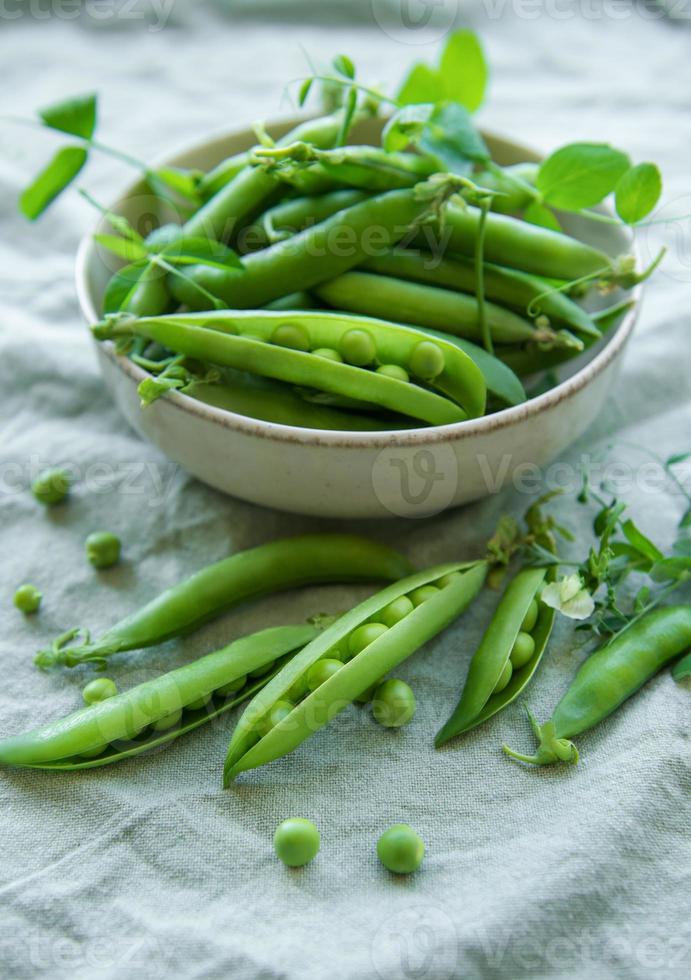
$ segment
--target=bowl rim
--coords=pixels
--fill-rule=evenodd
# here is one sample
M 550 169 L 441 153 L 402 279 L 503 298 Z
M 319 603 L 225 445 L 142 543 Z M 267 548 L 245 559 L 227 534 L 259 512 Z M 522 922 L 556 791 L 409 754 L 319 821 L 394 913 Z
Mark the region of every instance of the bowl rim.
M 574 397 L 604 372 L 623 350 L 637 322 L 641 304 L 642 284 L 638 284 L 629 293 L 631 304 L 618 327 L 606 340 L 603 348 L 575 373 L 548 391 L 516 406 L 510 406 L 490 415 L 434 427 L 416 427 L 400 430 L 355 431 L 315 429 L 256 419 L 202 402 L 178 391 L 166 393 L 165 402 L 178 410 L 246 435 L 279 442 L 348 449 L 405 447 L 456 442 L 490 434 L 526 421 L 547 411 Z M 91 299 L 89 285 L 89 265 L 95 250 L 94 236 L 100 221 L 81 238 L 75 260 L 75 286 L 81 313 L 87 323 L 93 323 L 99 317 Z M 156 160 L 152 166 L 176 165 L 181 158 L 232 138 L 252 133 L 249 127 L 216 132 L 197 142 L 180 147 Z M 137 384 L 149 377 L 148 373 L 126 357 L 117 354 L 113 344 L 94 341 L 99 351 L 124 375 Z M 499 133 L 482 129 L 483 136 L 501 141 L 526 154 L 527 159 L 541 159 L 536 150 Z M 109 208 L 115 211 L 136 192 L 142 178 L 128 184 Z M 303 115 L 278 119 L 266 124 L 268 129 L 292 128 L 307 117 Z M 631 242 L 631 251 L 638 262 L 642 259 L 634 237 Z

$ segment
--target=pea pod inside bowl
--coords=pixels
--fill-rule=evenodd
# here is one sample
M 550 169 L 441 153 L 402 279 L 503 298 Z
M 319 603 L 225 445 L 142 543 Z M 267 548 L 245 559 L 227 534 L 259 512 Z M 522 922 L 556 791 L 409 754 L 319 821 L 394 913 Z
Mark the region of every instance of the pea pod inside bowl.
M 314 516 L 349 517 L 425 516 L 495 492 L 526 464 L 543 466 L 583 432 L 597 416 L 614 381 L 635 322 L 641 287 L 625 293 L 616 290 L 600 302 L 602 309 L 627 299 L 628 303 L 601 339 L 578 334 L 578 324 L 550 323 L 555 336 L 563 331 L 566 339 L 519 340 L 505 360 L 531 392 L 530 366 L 556 369 L 560 383 L 522 402 L 507 378 L 492 381 L 505 393 L 503 399 L 487 385 L 491 413 L 481 417 L 460 405 L 460 414 L 415 418 L 375 403 L 358 403 L 354 412 L 349 395 L 246 372 L 246 365 L 220 365 L 221 385 L 216 377 L 195 379 L 187 395 L 172 384 L 166 394 L 143 409 L 138 388 L 151 376 L 145 368 L 118 353 L 112 341 L 97 343 L 97 354 L 104 379 L 129 423 L 171 458 L 205 482 L 232 495 L 266 506 Z M 417 327 L 421 318 L 429 319 L 427 338 L 444 325 L 444 343 L 457 345 L 467 355 L 479 338 L 458 335 L 473 303 L 469 293 L 450 289 L 444 278 L 451 266 L 417 283 L 411 278 L 398 290 L 395 277 L 382 274 L 388 264 L 394 271 L 416 265 L 408 260 L 376 263 L 377 253 L 351 273 L 337 272 L 323 293 L 349 305 L 348 317 L 374 316 Z M 104 295 L 117 263 L 90 235 L 82 242 L 77 263 L 77 285 L 82 311 L 90 325 L 102 319 Z M 255 145 L 255 135 L 248 129 L 205 141 L 165 161 L 168 165 L 210 170 L 225 159 Z M 562 222 L 565 230 L 611 260 L 631 251 L 631 239 L 623 229 L 571 215 Z M 490 320 L 495 317 L 509 339 L 535 327 L 516 309 L 505 308 L 504 290 L 518 284 L 517 275 L 503 276 L 496 251 L 488 257 L 500 271 L 486 277 Z M 172 220 L 141 184 L 133 186 L 113 207 L 136 227 L 155 209 L 157 222 Z M 485 134 L 494 159 L 504 166 L 538 158 L 535 153 L 513 142 Z M 376 361 L 369 366 L 341 365 L 378 374 L 380 390 L 412 383 L 394 372 L 407 369 L 387 359 L 388 375 Z M 369 119 L 357 123 L 349 137 L 354 144 L 379 144 L 383 120 Z M 434 389 L 428 378 L 413 379 L 426 404 L 459 403 Z M 286 299 L 285 323 L 293 323 L 291 301 L 304 313 L 308 297 Z M 530 271 L 518 270 L 522 303 L 531 293 Z M 292 130 L 299 121 L 290 120 L 268 127 L 277 137 Z M 579 337 L 585 349 L 574 358 L 567 335 Z M 467 279 L 468 257 L 458 254 L 457 261 Z M 324 375 L 345 374 L 334 370 L 325 355 Z M 465 234 L 461 220 L 453 235 Z M 98 230 L 112 233 L 104 220 Z M 558 317 L 563 304 L 552 303 Z M 283 299 L 266 301 L 280 308 Z

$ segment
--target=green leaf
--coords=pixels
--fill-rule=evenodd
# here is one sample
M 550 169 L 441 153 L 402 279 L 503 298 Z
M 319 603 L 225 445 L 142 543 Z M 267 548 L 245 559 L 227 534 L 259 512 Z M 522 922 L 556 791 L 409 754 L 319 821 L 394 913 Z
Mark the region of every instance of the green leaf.
M 340 54 L 333 59 L 333 68 L 341 75 L 349 79 L 354 79 L 356 74 L 355 67 L 351 59 L 346 55 Z
M 425 63 L 420 62 L 414 65 L 402 84 L 397 96 L 398 103 L 403 106 L 407 105 L 425 103 L 437 103 L 445 98 L 445 88 L 439 72 Z
M 350 88 L 345 102 L 343 120 L 336 141 L 336 145 L 340 147 L 346 143 L 347 139 L 357 106 L 357 99 L 358 95 L 356 87 Z
M 641 220 L 653 210 L 662 194 L 662 180 L 660 172 L 657 166 L 651 163 L 643 163 L 631 168 L 623 174 L 616 186 L 615 193 L 615 201 L 617 213 L 627 224 L 633 224 Z
M 685 452 L 683 453 L 678 453 L 671 456 L 665 461 L 665 467 L 671 467 L 685 462 L 691 458 L 691 452 Z
M 134 262 L 142 260 L 147 257 L 147 252 L 146 248 L 136 242 L 117 236 L 106 234 L 94 234 L 94 240 L 113 253 L 129 262 Z
M 622 525 L 622 531 L 629 542 L 638 552 L 650 560 L 656 562 L 663 559 L 664 555 L 650 539 L 639 530 L 632 520 L 628 519 Z
M 460 30 L 451 34 L 442 53 L 439 71 L 447 98 L 459 103 L 472 113 L 477 110 L 484 100 L 488 77 L 488 68 L 482 47 L 476 35 L 469 30 Z
M 168 167 L 163 167 L 153 172 L 152 176 L 183 197 L 196 201 L 198 197 L 198 190 L 199 182 L 203 175 L 201 171 L 182 168 Z
M 103 303 L 104 313 L 115 313 L 125 308 L 143 278 L 151 274 L 152 270 L 151 262 L 144 260 L 126 266 L 116 272 L 109 281 L 104 294 Z
M 486 163 L 489 159 L 489 151 L 482 137 L 473 125 L 472 119 L 467 109 L 455 102 L 442 103 L 435 109 L 424 131 L 419 143 L 421 151 L 437 158 L 446 170 L 458 174 L 466 174 L 474 163 Z
M 96 126 L 97 112 L 97 96 L 94 92 L 74 97 L 59 102 L 38 111 L 38 115 L 45 125 L 52 129 L 89 140 L 93 135 Z
M 630 167 L 630 161 L 627 155 L 606 144 L 598 143 L 573 143 L 559 149 L 549 156 L 540 166 L 536 183 L 545 201 L 555 207 L 575 211 L 597 205 L 614 190 L 619 180 Z
M 314 80 L 313 78 L 306 78 L 301 85 L 298 94 L 298 106 L 303 107 L 310 93 Z
M 425 126 L 434 112 L 434 105 L 430 103 L 426 104 L 408 104 L 396 112 L 386 124 L 382 133 L 382 146 L 388 152 L 393 152 L 404 150 L 408 145 L 419 141 Z
M 68 146 L 58 150 L 48 165 L 36 176 L 32 182 L 22 193 L 19 200 L 19 207 L 23 214 L 31 220 L 36 219 L 65 188 L 72 182 L 82 169 L 88 158 L 87 151 L 81 147 Z
M 242 269 L 242 263 L 237 253 L 220 242 L 202 237 L 183 237 L 164 245 L 158 252 L 173 265 L 192 265 L 201 264 L 222 269 L 234 268 Z
M 529 223 L 556 231 L 561 231 L 561 227 L 558 220 L 552 211 L 547 207 L 534 200 L 524 209 L 523 216 L 524 220 Z

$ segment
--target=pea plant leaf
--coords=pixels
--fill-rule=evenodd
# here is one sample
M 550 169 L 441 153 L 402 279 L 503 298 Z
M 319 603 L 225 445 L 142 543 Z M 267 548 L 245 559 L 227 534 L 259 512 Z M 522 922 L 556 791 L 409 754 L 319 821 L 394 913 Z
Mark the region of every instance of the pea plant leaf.
M 422 62 L 420 62 L 412 66 L 397 95 L 397 102 L 402 106 L 425 103 L 436 103 L 445 99 L 445 88 L 439 72 L 434 68 Z
M 628 519 L 621 524 L 622 531 L 630 545 L 640 554 L 651 561 L 656 562 L 663 559 L 664 555 L 650 539 L 642 533 L 632 520 Z
M 653 580 L 659 582 L 664 581 L 686 579 L 691 578 L 691 556 L 681 555 L 662 559 L 653 566 L 650 573 Z
M 634 224 L 648 215 L 656 205 L 662 193 L 662 178 L 658 167 L 651 163 L 641 163 L 631 168 L 622 175 L 615 188 L 615 203 L 617 212 L 624 222 Z
M 488 68 L 482 47 L 476 35 L 468 30 L 457 30 L 450 35 L 441 56 L 439 71 L 446 98 L 461 104 L 471 113 L 477 111 L 484 99 L 488 77 Z
M 242 263 L 237 253 L 220 242 L 202 237 L 182 237 L 163 246 L 160 250 L 156 250 L 172 264 L 177 265 L 195 265 L 200 264 L 223 269 L 233 268 L 242 269 Z
M 38 110 L 38 115 L 46 126 L 55 130 L 88 140 L 92 138 L 96 127 L 97 117 L 97 96 L 94 92 L 66 99 L 45 108 Z
M 341 54 L 334 58 L 333 62 L 333 66 L 337 73 L 348 79 L 354 79 L 356 72 L 355 67 L 351 59 L 347 55 Z
M 105 314 L 117 312 L 125 308 L 129 300 L 136 290 L 143 277 L 149 275 L 151 271 L 151 265 L 147 258 L 125 266 L 114 274 L 109 281 L 103 297 L 103 310 Z
M 174 167 L 162 167 L 152 172 L 150 176 L 181 196 L 196 203 L 198 202 L 198 186 L 204 172 Z
M 58 150 L 48 164 L 21 193 L 19 201 L 20 210 L 29 220 L 34 220 L 41 215 L 52 202 L 77 176 L 87 161 L 88 153 L 82 146 L 67 146 Z
M 128 262 L 132 263 L 146 258 L 148 253 L 145 247 L 140 243 L 115 235 L 96 233 L 93 237 L 96 242 L 116 255 Z
M 314 81 L 314 77 L 307 77 L 302 83 L 298 92 L 298 103 L 299 107 L 303 107 L 305 104 L 312 88 Z
M 411 143 L 417 143 L 422 135 L 425 126 L 431 117 L 435 108 L 433 103 L 417 104 L 417 103 L 404 106 L 391 116 L 384 128 L 382 134 L 382 146 L 388 153 L 403 150 Z
M 445 169 L 457 174 L 466 174 L 475 163 L 487 163 L 490 158 L 489 151 L 482 137 L 474 126 L 470 114 L 467 109 L 455 102 L 447 102 L 436 107 L 423 131 L 418 145 L 422 151 L 437 158 Z
M 529 223 L 556 231 L 561 231 L 561 227 L 558 220 L 552 211 L 544 205 L 536 201 L 532 201 L 524 210 L 523 215 L 524 220 Z
M 560 148 L 545 159 L 538 170 L 536 184 L 545 203 L 564 210 L 575 211 L 596 205 L 614 191 L 619 181 L 631 165 L 628 155 L 606 144 L 600 143 L 573 143 Z

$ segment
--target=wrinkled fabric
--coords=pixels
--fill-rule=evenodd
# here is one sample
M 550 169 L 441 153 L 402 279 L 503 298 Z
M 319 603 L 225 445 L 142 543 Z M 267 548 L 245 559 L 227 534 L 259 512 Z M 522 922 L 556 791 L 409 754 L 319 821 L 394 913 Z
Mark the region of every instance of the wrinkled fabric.
M 0 973 L 12 978 L 289 978 L 293 980 L 443 980 L 447 978 L 677 978 L 689 972 L 689 689 L 664 672 L 597 729 L 579 739 L 580 766 L 530 771 L 503 758 L 501 742 L 531 752 L 532 738 L 519 704 L 439 753 L 432 736 L 454 707 L 468 661 L 497 598 L 486 593 L 464 618 L 395 672 L 415 688 L 419 706 L 414 722 L 401 731 L 382 731 L 360 707 L 349 710 L 293 754 L 221 790 L 222 765 L 233 719 L 224 718 L 150 757 L 76 775 L 4 770 L 0 775 Z M 72 279 L 75 248 L 95 217 L 75 192 L 66 193 L 34 227 L 16 214 L 16 194 L 57 143 L 52 136 L 0 125 L 1 305 L 0 577 L 2 601 L 0 735 L 16 733 L 76 708 L 88 671 L 40 673 L 31 665 L 35 650 L 72 625 L 99 631 L 208 561 L 279 536 L 345 526 L 402 547 L 418 565 L 478 555 L 501 513 L 522 514 L 530 498 L 519 485 L 470 507 L 424 520 L 340 524 L 272 513 L 223 496 L 192 479 L 129 431 L 100 382 L 90 338 L 80 319 Z M 79 20 L 24 15 L 3 24 L 0 48 L 7 86 L 4 106 L 22 115 L 61 96 L 97 88 L 101 96 L 101 138 L 148 161 L 207 134 L 290 112 L 283 85 L 305 71 L 301 47 L 320 59 L 344 51 L 355 59 L 363 79 L 396 82 L 413 59 L 434 54 L 394 17 L 348 27 L 342 17 L 309 23 L 272 22 L 264 2 L 260 19 L 233 18 L 232 5 L 179 5 L 164 31 L 145 19 L 100 24 L 84 9 Z M 681 215 L 691 212 L 688 158 L 691 130 L 690 29 L 623 6 L 561 5 L 562 17 L 545 7 L 485 4 L 470 21 L 485 37 L 494 77 L 482 124 L 543 149 L 577 138 L 611 140 L 639 160 L 659 161 L 666 177 L 666 197 Z M 689 222 L 672 234 L 663 224 L 640 233 L 642 253 L 650 258 L 664 239 L 672 246 L 668 262 L 647 288 L 643 314 L 599 423 L 543 475 L 547 486 L 564 485 L 569 493 L 554 509 L 585 543 L 592 513 L 572 502 L 584 456 L 615 482 L 644 531 L 669 548 L 684 499 L 638 445 L 663 455 L 690 449 Z M 183 641 L 114 659 L 108 673 L 125 688 L 256 629 L 351 605 L 370 590 L 332 586 L 278 596 L 233 612 Z M 548 717 L 584 653 L 563 619 L 527 699 L 540 720 Z M 401 820 L 414 826 L 427 844 L 424 868 L 409 879 L 392 878 L 376 861 L 375 840 L 385 828 Z M 278 864 L 270 843 L 276 823 L 290 815 L 312 818 L 322 831 L 322 851 L 310 866 L 293 872 Z M 68 505 L 44 512 L 26 489 L 33 473 L 54 463 L 71 467 L 78 482 Z M 98 575 L 84 559 L 83 540 L 99 527 L 121 534 L 125 560 L 116 568 Z M 96 156 L 76 183 L 107 202 L 132 176 L 122 164 Z M 11 607 L 14 588 L 28 580 L 45 593 L 40 614 L 27 619 Z

